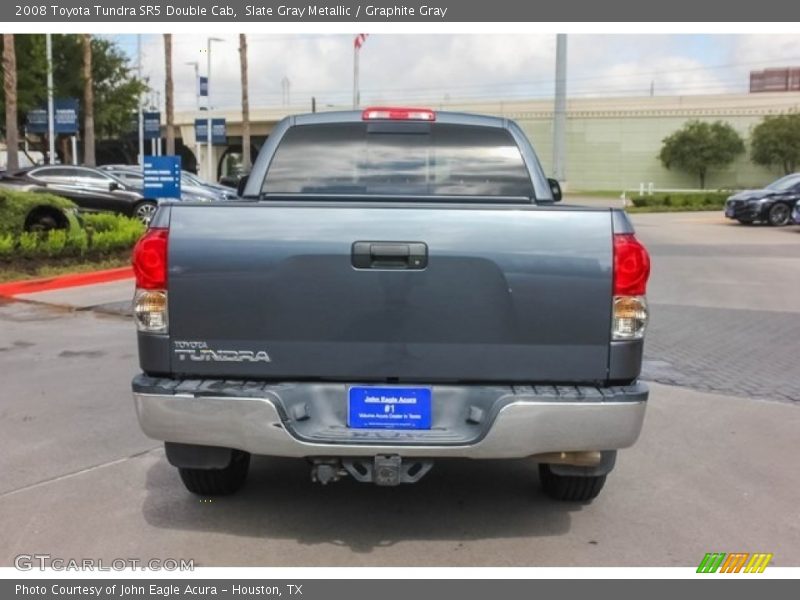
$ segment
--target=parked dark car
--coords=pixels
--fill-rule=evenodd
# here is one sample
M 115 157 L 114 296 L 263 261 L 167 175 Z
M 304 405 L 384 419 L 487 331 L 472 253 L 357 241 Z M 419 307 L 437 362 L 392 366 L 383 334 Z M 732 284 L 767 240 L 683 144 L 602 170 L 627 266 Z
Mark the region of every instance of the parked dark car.
M 792 220 L 792 211 L 800 196 L 800 172 L 780 178 L 762 189 L 754 190 L 744 190 L 728 198 L 725 205 L 725 216 L 730 219 L 734 219 L 743 224 L 751 224 L 757 222 L 763 222 L 773 226 L 784 226 L 790 224 Z
M 18 170 L 4 174 L 2 182 L 24 191 L 47 192 L 72 200 L 80 209 L 88 211 L 109 211 L 137 218 L 147 224 L 157 209 L 157 201 L 145 199 L 143 195 L 133 187 L 110 174 L 96 168 L 66 165 L 45 165 Z
M 234 190 L 238 188 L 239 183 L 243 176 L 242 174 L 229 174 L 222 176 L 219 180 L 219 184 L 223 186 Z
M 234 199 L 238 197 L 235 190 L 231 188 L 231 186 L 207 182 L 203 180 L 194 173 L 187 171 L 182 171 L 182 181 L 185 179 L 192 185 L 204 187 L 223 195 L 225 199 Z
M 206 185 L 205 183 L 199 183 L 193 175 L 183 170 L 181 178 L 181 201 L 202 202 L 232 200 L 237 198 L 235 191 L 227 187 Z M 141 167 L 134 165 L 103 165 L 101 170 L 112 175 L 143 194 L 146 198 L 156 200 L 160 199 L 148 195 L 143 188 L 144 175 Z

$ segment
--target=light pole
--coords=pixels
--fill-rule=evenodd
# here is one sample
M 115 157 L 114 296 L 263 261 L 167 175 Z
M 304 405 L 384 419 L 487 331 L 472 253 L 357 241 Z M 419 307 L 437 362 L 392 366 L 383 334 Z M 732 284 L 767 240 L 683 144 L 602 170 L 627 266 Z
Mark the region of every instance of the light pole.
M 48 164 L 55 164 L 55 135 L 53 87 L 52 41 L 52 36 L 48 33 L 46 37 L 47 71 L 47 88 L 48 110 L 48 133 L 49 149 Z
M 208 180 L 212 183 L 216 183 L 216 178 L 213 174 L 212 129 L 211 77 L 211 56 L 212 42 L 220 42 L 225 40 L 220 38 L 210 37 L 207 41 L 207 132 L 207 174 Z
M 137 110 L 138 114 L 138 132 L 139 164 L 144 166 L 144 120 L 142 94 L 140 93 L 138 97 L 138 106 Z M 137 34 L 137 76 L 140 82 L 142 81 L 142 45 L 141 34 Z
M 556 41 L 556 64 L 553 139 L 553 175 L 563 185 L 566 178 L 566 166 L 565 162 L 566 146 L 566 107 L 567 73 L 567 34 L 557 34 Z
M 199 61 L 189 61 L 184 64 L 194 67 L 195 81 L 196 109 L 198 117 L 200 113 L 200 89 L 199 66 Z M 195 144 L 195 155 L 197 158 L 197 166 L 199 172 L 200 148 L 200 141 L 196 137 Z

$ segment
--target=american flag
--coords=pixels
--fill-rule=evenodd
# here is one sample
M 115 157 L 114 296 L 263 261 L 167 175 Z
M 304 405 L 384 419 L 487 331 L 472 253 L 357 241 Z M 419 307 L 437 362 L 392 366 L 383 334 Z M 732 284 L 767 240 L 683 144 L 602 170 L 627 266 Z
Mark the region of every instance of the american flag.
M 361 33 L 356 35 L 354 39 L 354 47 L 359 50 L 365 42 L 369 34 Z

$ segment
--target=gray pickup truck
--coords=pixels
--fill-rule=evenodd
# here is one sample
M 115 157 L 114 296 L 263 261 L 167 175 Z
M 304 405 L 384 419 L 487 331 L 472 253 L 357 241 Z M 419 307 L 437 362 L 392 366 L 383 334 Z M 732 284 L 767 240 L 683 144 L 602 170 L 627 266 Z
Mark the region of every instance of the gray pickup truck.
M 242 188 L 242 201 L 214 204 L 168 203 L 161 206 L 133 253 L 137 287 L 134 302 L 141 370 L 132 385 L 138 419 L 146 435 L 165 442 L 166 456 L 191 492 L 204 495 L 234 493 L 246 480 L 251 454 L 308 459 L 313 480 L 326 484 L 346 476 L 384 486 L 415 482 L 426 474 L 436 458 L 529 459 L 538 463 L 543 492 L 556 499 L 587 502 L 599 493 L 620 449 L 634 444 L 640 432 L 649 391 L 639 380 L 647 312 L 645 293 L 650 260 L 622 210 L 560 205 L 559 183 L 546 178 L 532 147 L 517 124 L 507 119 L 418 109 L 372 108 L 367 110 L 290 116 L 276 125 Z

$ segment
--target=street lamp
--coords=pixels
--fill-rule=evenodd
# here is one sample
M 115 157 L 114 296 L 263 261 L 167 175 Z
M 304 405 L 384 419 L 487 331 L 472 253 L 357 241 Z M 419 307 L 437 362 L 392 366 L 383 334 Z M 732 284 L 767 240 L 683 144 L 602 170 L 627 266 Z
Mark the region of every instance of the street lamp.
M 198 119 L 200 115 L 200 89 L 199 66 L 199 61 L 189 61 L 184 64 L 194 67 L 195 81 L 196 108 L 197 116 Z M 198 172 L 200 165 L 199 163 L 200 159 L 200 140 L 196 138 L 195 141 L 195 155 L 197 159 L 196 163 Z
M 143 104 L 142 93 L 140 92 L 137 99 L 138 125 L 138 143 L 139 153 L 138 164 L 144 166 L 144 125 Z M 142 35 L 137 33 L 137 77 L 140 82 L 142 81 Z
M 54 89 L 53 78 L 52 43 L 52 36 L 48 33 L 46 37 L 47 73 L 48 126 L 48 164 L 55 164 L 56 159 L 55 150 L 55 124 L 53 90 Z
M 211 90 L 211 56 L 212 42 L 220 42 L 225 41 L 221 38 L 209 37 L 207 41 L 207 170 L 209 181 L 216 184 L 216 179 L 213 175 L 212 138 L 212 115 Z
M 200 93 L 199 70 L 199 61 L 189 61 L 184 64 L 194 67 L 195 78 L 196 104 L 196 108 L 199 112 L 200 106 Z

